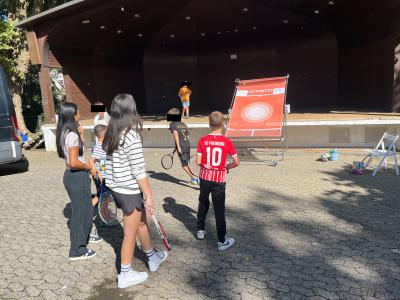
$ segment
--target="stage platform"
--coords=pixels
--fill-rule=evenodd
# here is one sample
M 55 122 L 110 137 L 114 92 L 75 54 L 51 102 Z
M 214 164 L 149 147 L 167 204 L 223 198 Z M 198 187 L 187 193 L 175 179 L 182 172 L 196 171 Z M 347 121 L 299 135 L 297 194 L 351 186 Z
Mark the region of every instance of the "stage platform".
M 287 142 L 287 147 L 300 148 L 312 148 L 316 147 L 337 148 L 371 147 L 375 146 L 384 132 L 389 132 L 397 135 L 400 130 L 400 114 L 394 113 L 361 112 L 345 111 L 332 111 L 327 113 L 295 113 L 287 115 L 287 124 L 286 128 Z M 173 141 L 168 131 L 169 125 L 164 116 L 147 115 L 143 116 L 144 124 L 144 147 L 165 148 L 173 147 Z M 192 145 L 195 146 L 199 138 L 204 135 L 209 131 L 207 115 L 194 115 L 189 118 L 183 120 L 191 130 L 190 134 Z M 45 136 L 46 148 L 47 151 L 56 151 L 55 142 L 55 124 L 47 124 L 42 127 Z M 93 120 L 82 120 L 81 124 L 85 129 L 85 135 L 86 139 L 89 143 L 93 143 Z M 278 146 L 272 142 L 237 142 L 238 147 L 274 147 Z
M 342 112 L 336 111 L 332 111 L 327 113 L 295 113 L 287 114 L 287 120 L 289 124 L 300 124 L 297 122 L 305 122 L 303 125 L 310 123 L 315 124 L 320 124 L 326 122 L 338 122 L 355 121 L 363 123 L 377 120 L 396 120 L 400 121 L 400 113 L 388 113 L 366 112 L 360 112 L 346 111 Z M 144 115 L 143 120 L 145 125 L 164 125 L 168 124 L 165 116 L 149 115 Z M 184 123 L 197 124 L 208 124 L 208 118 L 206 114 L 202 115 L 194 115 L 183 119 Z M 81 125 L 93 125 L 93 119 L 88 120 L 82 120 Z

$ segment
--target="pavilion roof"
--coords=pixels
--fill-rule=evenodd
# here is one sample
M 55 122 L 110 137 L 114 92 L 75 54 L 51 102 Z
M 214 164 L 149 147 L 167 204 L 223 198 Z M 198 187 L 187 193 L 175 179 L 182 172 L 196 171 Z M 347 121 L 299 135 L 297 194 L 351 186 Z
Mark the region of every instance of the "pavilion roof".
M 74 0 L 55 7 L 42 12 L 22 20 L 15 25 L 18 27 L 25 28 L 35 23 L 47 20 L 49 18 L 53 18 L 59 16 L 59 15 L 67 13 L 72 10 L 75 9 L 84 3 L 90 2 L 90 0 Z

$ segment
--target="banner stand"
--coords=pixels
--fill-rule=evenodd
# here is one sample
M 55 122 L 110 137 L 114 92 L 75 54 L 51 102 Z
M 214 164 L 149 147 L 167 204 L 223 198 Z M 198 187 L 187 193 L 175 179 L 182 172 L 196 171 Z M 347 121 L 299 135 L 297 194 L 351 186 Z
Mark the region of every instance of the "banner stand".
M 241 160 L 245 163 L 262 164 L 268 164 L 275 167 L 279 162 L 284 160 L 285 149 L 287 151 L 287 131 L 286 127 L 287 123 L 286 100 L 289 75 L 284 77 L 268 78 L 242 81 L 238 79 L 235 80 L 235 89 L 233 97 L 228 113 L 228 120 L 225 135 L 233 141 L 237 143 L 244 142 L 260 142 L 267 149 L 267 143 L 272 142 L 279 142 L 280 148 L 269 155 L 277 156 L 277 159 L 260 159 L 255 156 L 257 154 L 266 155 L 266 152 L 257 150 L 250 147 L 238 147 L 238 153 L 246 158 Z M 247 118 L 247 112 L 252 112 L 256 120 Z M 262 119 L 259 123 L 257 118 Z

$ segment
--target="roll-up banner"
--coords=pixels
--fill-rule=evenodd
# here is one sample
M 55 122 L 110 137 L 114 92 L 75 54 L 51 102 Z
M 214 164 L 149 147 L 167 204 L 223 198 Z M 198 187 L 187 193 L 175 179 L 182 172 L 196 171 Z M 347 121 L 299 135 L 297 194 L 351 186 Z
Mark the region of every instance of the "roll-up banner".
M 226 136 L 233 138 L 255 137 L 266 138 L 283 138 L 284 114 L 285 100 L 288 77 L 277 77 L 275 78 L 267 78 L 251 80 L 244 80 L 237 83 L 236 91 L 230 113 L 229 121 L 227 127 Z

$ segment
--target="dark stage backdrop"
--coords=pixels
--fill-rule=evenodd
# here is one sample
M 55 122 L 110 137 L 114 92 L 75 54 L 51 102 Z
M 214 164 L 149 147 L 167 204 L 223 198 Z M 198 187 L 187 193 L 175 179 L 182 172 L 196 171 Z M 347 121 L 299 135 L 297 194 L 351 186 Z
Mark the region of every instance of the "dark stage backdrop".
M 192 81 L 191 114 L 206 113 L 216 109 L 227 112 L 233 95 L 235 78 L 250 79 L 290 75 L 287 99 L 293 112 L 328 111 L 332 109 L 352 109 L 362 111 L 387 111 L 398 110 L 399 94 L 395 85 L 395 95 L 393 99 L 393 56 L 398 42 L 399 30 L 389 27 L 384 30 L 374 26 L 382 20 L 358 9 L 364 1 L 345 1 L 324 9 L 324 14 L 315 14 L 305 2 L 300 1 L 295 5 L 299 10 L 289 9 L 291 1 L 267 1 L 221 0 L 215 1 L 173 0 L 167 1 L 149 0 L 122 1 L 101 1 L 104 5 L 96 5 L 95 1 L 87 1 L 85 7 L 76 7 L 77 14 L 66 14 L 58 20 L 57 26 L 53 26 L 50 19 L 34 26 L 37 36 L 48 35 L 47 42 L 51 50 L 48 66 L 64 68 L 67 99 L 80 105 L 83 117 L 90 116 L 90 104 L 99 100 L 109 105 L 116 93 L 130 93 L 134 95 L 142 114 L 164 114 L 170 107 L 181 107 L 178 91 L 181 81 L 186 80 Z M 251 8 L 248 13 L 242 13 L 245 5 Z M 141 12 L 141 18 L 135 18 L 135 12 Z M 87 18 L 91 20 L 86 25 L 81 22 Z M 121 11 L 121 2 L 125 4 L 125 10 Z M 390 11 L 390 5 L 385 10 Z
M 192 108 L 193 112 L 208 112 L 215 109 L 226 111 L 229 107 L 234 91 L 234 82 L 236 78 L 247 79 L 280 76 L 290 74 L 288 99 L 294 110 L 305 110 L 317 107 L 322 108 L 334 107 L 337 103 L 337 49 L 336 40 L 330 37 L 310 42 L 283 42 L 276 45 L 266 46 L 259 45 L 249 46 L 244 45 L 237 49 L 210 49 L 199 52 L 171 52 L 161 53 L 150 49 L 145 53 L 143 66 L 146 90 L 146 107 L 149 112 L 164 112 L 173 106 L 180 106 L 180 101 L 177 94 L 181 80 L 189 80 L 193 82 Z M 231 59 L 231 55 L 235 55 L 237 59 Z

